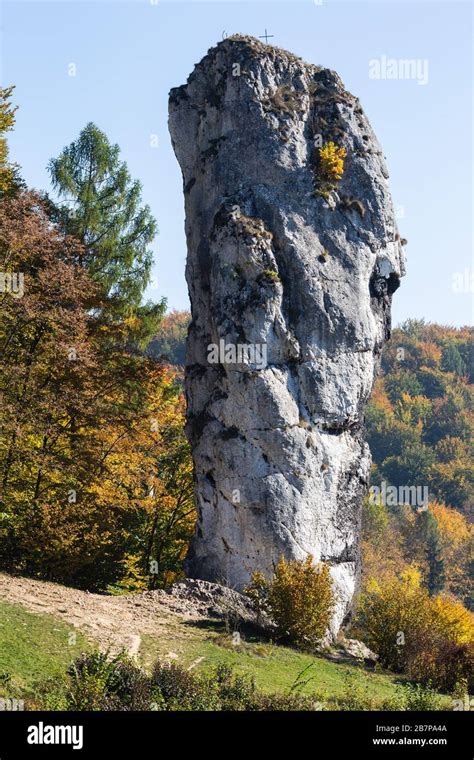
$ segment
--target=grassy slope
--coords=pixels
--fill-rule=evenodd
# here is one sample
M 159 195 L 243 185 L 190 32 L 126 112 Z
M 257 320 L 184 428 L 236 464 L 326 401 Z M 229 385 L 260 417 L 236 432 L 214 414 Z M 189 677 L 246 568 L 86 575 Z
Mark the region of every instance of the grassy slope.
M 41 615 L 28 612 L 16 605 L 0 602 L 0 696 L 20 696 L 31 688 L 33 684 L 64 673 L 71 660 L 81 652 L 90 647 L 78 631 L 73 631 L 76 635 L 75 643 L 68 643 L 72 628 L 51 615 Z M 11 674 L 11 682 L 2 686 L 1 676 L 5 673 Z
M 319 695 L 330 696 L 341 695 L 348 688 L 361 689 L 366 696 L 381 700 L 393 696 L 396 691 L 396 685 L 392 676 L 371 672 L 355 666 L 335 663 L 320 657 L 316 657 L 298 652 L 289 648 L 270 644 L 245 644 L 236 647 L 229 643 L 224 646 L 213 639 L 192 642 L 178 660 L 191 664 L 197 660 L 196 669 L 206 670 L 220 663 L 226 663 L 234 666 L 236 671 L 254 676 L 258 687 L 267 692 L 288 692 L 301 673 L 312 663 L 312 667 L 303 674 L 302 680 L 312 679 L 301 689 L 301 693 L 315 692 Z M 147 652 L 144 660 L 147 665 L 152 661 L 151 653 L 158 653 L 164 649 L 149 639 L 143 642 Z
M 218 624 L 196 625 L 175 620 L 169 630 L 169 638 L 149 636 L 143 636 L 140 651 L 140 663 L 148 670 L 156 658 L 160 657 L 193 666 L 198 670 L 206 670 L 221 662 L 233 665 L 236 671 L 253 675 L 259 688 L 268 692 L 288 692 L 300 673 L 312 663 L 312 667 L 304 674 L 303 679 L 312 678 L 301 689 L 301 693 L 315 692 L 322 697 L 335 697 L 349 691 L 379 700 L 395 696 L 398 683 L 393 675 L 370 671 L 360 667 L 333 662 L 321 657 L 315 657 L 281 646 L 248 639 L 237 646 L 233 646 L 231 637 Z M 53 616 L 28 612 L 19 606 L 0 602 L 0 696 L 21 698 L 35 693 L 34 684 L 62 674 L 75 656 L 91 646 L 78 632 L 74 645 L 67 643 L 71 628 Z M 2 686 L 1 679 L 2 670 L 11 674 L 11 683 Z
M 397 687 L 394 676 L 372 672 L 361 667 L 333 662 L 325 658 L 302 653 L 290 648 L 249 639 L 236 646 L 232 644 L 232 637 L 224 632 L 221 626 L 213 624 L 204 627 L 187 624 L 183 637 L 178 630 L 167 640 L 144 636 L 142 640 L 141 654 L 144 666 L 148 668 L 157 657 L 166 657 L 188 665 L 193 665 L 199 670 L 207 670 L 220 663 L 232 664 L 238 672 L 253 675 L 259 688 L 268 692 L 288 692 L 300 673 L 312 663 L 312 667 L 303 675 L 303 680 L 311 678 L 310 682 L 301 689 L 302 693 L 316 692 L 322 695 L 340 695 L 345 689 L 354 687 L 363 691 L 366 696 L 382 700 L 395 695 Z

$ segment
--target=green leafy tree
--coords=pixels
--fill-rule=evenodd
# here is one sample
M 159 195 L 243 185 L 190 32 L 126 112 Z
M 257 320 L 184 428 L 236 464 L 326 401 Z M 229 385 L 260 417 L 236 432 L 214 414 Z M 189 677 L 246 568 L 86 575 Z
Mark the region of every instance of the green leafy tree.
M 435 461 L 435 456 L 432 450 L 428 447 L 423 445 L 417 446 L 408 446 L 400 456 L 387 457 L 380 469 L 383 475 L 390 483 L 396 486 L 411 485 L 415 485 L 424 486 L 430 482 L 431 469 Z
M 134 341 L 142 343 L 155 332 L 164 311 L 165 303 L 141 305 L 142 295 L 150 279 L 152 253 L 149 247 L 156 234 L 156 222 L 147 205 L 142 205 L 140 181 L 132 180 L 126 163 L 120 160 L 120 146 L 111 144 L 105 134 L 94 123 L 89 123 L 81 132 L 78 139 L 63 149 L 58 158 L 51 160 L 48 166 L 53 187 L 63 204 L 58 207 L 52 206 L 52 213 L 67 234 L 76 238 L 83 244 L 83 250 L 78 263 L 87 268 L 94 281 L 98 282 L 108 297 L 107 316 L 115 318 L 129 318 Z
M 401 370 L 386 377 L 385 385 L 389 399 L 393 402 L 400 398 L 403 393 L 407 393 L 413 397 L 418 396 L 422 394 L 422 387 L 418 380 L 415 372 Z
M 400 332 L 412 338 L 420 339 L 426 326 L 426 323 L 424 319 L 419 319 L 409 318 L 402 323 L 399 329 Z

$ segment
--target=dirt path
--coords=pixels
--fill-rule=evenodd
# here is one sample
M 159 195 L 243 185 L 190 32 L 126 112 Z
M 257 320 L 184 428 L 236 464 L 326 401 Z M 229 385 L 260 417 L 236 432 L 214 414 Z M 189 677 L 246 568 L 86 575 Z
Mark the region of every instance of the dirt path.
M 66 623 L 79 629 L 88 639 L 97 642 L 102 649 L 108 648 L 115 650 L 125 649 L 133 656 L 138 655 L 142 634 L 150 634 L 158 637 L 169 638 L 170 628 L 175 627 L 185 620 L 198 619 L 202 617 L 187 605 L 161 591 L 151 591 L 120 596 L 109 596 L 86 592 L 53 583 L 0 574 L 0 600 L 20 605 L 31 612 L 55 615 Z

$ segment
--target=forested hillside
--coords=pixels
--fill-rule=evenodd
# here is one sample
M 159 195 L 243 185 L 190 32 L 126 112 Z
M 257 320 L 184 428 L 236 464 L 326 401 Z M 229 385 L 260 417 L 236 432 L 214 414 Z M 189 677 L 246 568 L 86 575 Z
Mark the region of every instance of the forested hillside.
M 364 542 L 365 574 L 378 577 L 398 571 L 413 563 L 419 567 L 430 592 L 449 590 L 472 608 L 472 510 L 474 502 L 473 429 L 473 332 L 467 328 L 458 329 L 411 320 L 395 330 L 383 354 L 381 375 L 377 381 L 366 415 L 367 432 L 374 462 L 371 483 L 380 487 L 382 483 L 394 485 L 401 494 L 404 486 L 424 488 L 428 496 L 427 505 L 393 504 L 387 498 L 385 504 L 367 503 Z

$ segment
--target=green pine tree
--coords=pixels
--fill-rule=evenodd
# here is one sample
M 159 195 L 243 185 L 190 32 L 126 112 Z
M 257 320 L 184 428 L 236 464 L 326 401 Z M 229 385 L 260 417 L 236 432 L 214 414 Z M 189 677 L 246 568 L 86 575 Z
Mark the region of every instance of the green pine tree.
M 105 134 L 91 122 L 81 132 L 78 139 L 63 149 L 59 157 L 50 161 L 48 166 L 53 187 L 63 205 L 52 205 L 53 218 L 61 223 L 65 232 L 79 239 L 84 244 L 84 253 L 79 263 L 87 268 L 95 281 L 101 284 L 106 300 L 105 310 L 109 318 L 119 319 L 134 317 L 134 342 L 144 343 L 156 330 L 164 312 L 165 302 L 141 305 L 142 295 L 150 279 L 152 253 L 149 247 L 156 234 L 157 227 L 148 205 L 142 206 L 140 181 L 132 180 L 126 163 L 120 160 L 119 145 L 112 145 Z
M 443 349 L 441 363 L 441 369 L 447 372 L 452 372 L 461 377 L 466 374 L 466 365 L 459 350 L 456 345 L 452 343 L 448 343 Z

